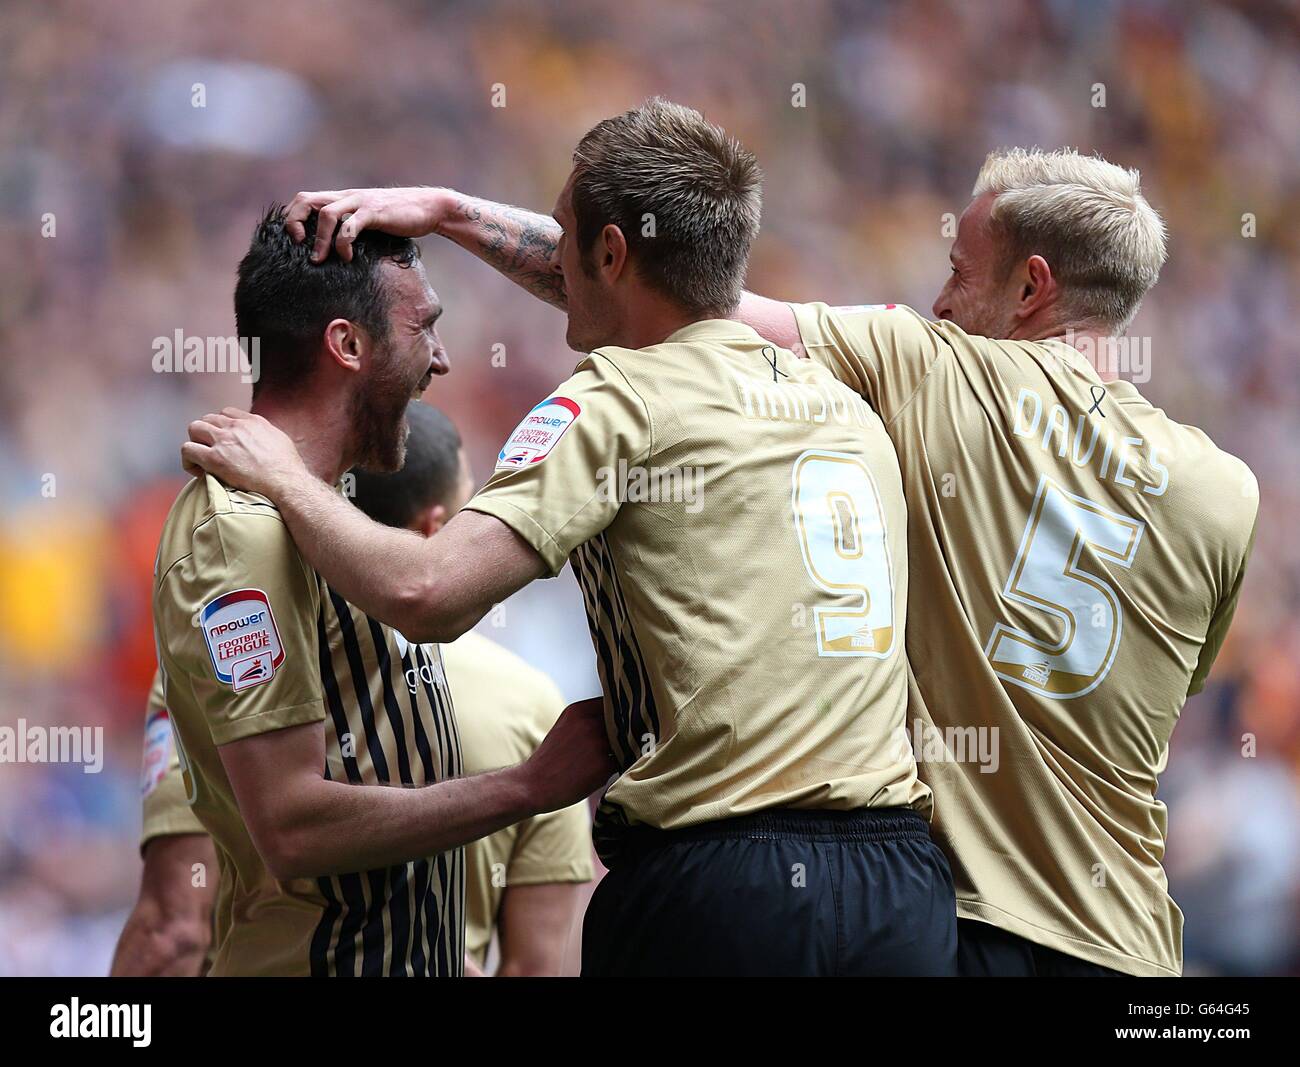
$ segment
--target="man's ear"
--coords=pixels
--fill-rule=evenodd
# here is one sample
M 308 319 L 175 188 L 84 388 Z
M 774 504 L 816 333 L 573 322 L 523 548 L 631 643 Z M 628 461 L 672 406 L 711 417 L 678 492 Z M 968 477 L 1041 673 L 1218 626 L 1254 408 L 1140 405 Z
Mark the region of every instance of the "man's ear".
M 326 351 L 333 362 L 344 370 L 360 371 L 365 347 L 367 340 L 362 330 L 350 320 L 338 318 L 331 321 L 326 327 L 325 336 Z
M 431 537 L 446 524 L 450 516 L 446 507 L 440 503 L 431 505 L 417 514 L 410 525 L 411 529 L 425 537 Z
M 1026 262 L 1022 278 L 1022 283 L 1015 313 L 1017 319 L 1024 321 L 1055 304 L 1059 295 L 1059 287 L 1048 263 L 1042 256 L 1032 254 Z
M 603 228 L 593 251 L 596 257 L 598 269 L 610 285 L 616 282 L 622 274 L 627 262 L 628 252 L 627 241 L 620 227 L 608 223 Z

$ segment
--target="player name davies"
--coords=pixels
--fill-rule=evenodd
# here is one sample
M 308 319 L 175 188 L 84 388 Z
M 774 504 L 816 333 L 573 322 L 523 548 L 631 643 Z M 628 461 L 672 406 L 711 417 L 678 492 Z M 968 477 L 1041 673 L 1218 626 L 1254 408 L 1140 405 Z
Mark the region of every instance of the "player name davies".
M 1169 468 L 1161 460 L 1157 446 L 1138 437 L 1118 435 L 1085 412 L 1078 413 L 1072 420 L 1069 412 L 1059 404 L 1049 403 L 1035 390 L 1022 386 L 1017 397 L 1012 430 L 1016 437 L 1034 439 L 1042 449 L 1070 462 L 1077 467 L 1094 466 L 1100 479 L 1109 479 L 1116 484 L 1154 496 L 1161 496 L 1169 489 Z M 1146 445 L 1146 455 L 1140 451 Z

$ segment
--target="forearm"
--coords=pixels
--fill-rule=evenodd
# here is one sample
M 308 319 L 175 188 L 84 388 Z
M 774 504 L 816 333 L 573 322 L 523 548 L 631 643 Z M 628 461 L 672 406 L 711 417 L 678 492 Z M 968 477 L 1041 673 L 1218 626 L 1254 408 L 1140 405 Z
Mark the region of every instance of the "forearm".
M 563 280 L 554 268 L 562 229 L 553 218 L 521 208 L 468 196 L 452 190 L 433 190 L 437 206 L 435 232 L 470 252 L 537 297 L 563 311 L 567 306 Z
M 400 630 L 408 639 L 422 640 L 428 624 L 438 628 L 438 603 L 427 603 L 419 594 L 434 565 L 434 542 L 413 532 L 377 524 L 322 481 L 303 473 L 278 485 L 272 493 L 296 545 L 309 565 L 323 575 L 333 590 L 362 611 Z
M 398 629 L 410 641 L 450 642 L 474 626 L 494 604 L 503 601 L 546 570 L 540 555 L 507 525 L 493 517 L 466 508 L 430 538 L 377 524 L 303 469 L 285 472 L 267 492 L 275 501 L 301 554 L 342 597 L 368 614 Z
M 114 954 L 110 973 L 114 977 L 199 977 L 210 942 L 210 927 L 196 917 L 164 916 L 153 902 L 140 900 L 132 911 L 123 930 Z
M 556 882 L 507 887 L 501 903 L 497 931 L 500 948 L 500 959 L 496 977 L 558 976 L 562 971 L 565 948 L 578 915 L 581 883 Z
M 211 920 L 216 874 L 215 852 L 209 838 L 199 833 L 156 837 L 146 845 L 144 869 L 139 897 L 121 933 L 109 973 L 114 976 L 198 977 L 211 942 Z M 196 883 L 194 867 L 205 866 L 207 877 Z
M 344 873 L 394 866 L 462 846 L 537 813 L 524 765 L 417 788 L 355 785 L 319 779 L 309 788 L 299 788 L 289 809 L 281 813 L 272 847 L 259 846 L 276 876 L 282 879 Z
M 804 355 L 797 323 L 793 312 L 787 303 L 744 291 L 733 317 L 749 326 L 762 336 L 782 348 L 793 351 L 800 356 Z

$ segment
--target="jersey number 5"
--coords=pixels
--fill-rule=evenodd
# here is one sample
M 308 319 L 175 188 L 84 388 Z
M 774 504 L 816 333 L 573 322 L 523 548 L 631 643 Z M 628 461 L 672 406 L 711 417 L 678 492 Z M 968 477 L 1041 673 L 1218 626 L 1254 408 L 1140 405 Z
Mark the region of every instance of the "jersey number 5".
M 1126 569 L 1132 564 L 1146 525 L 1067 492 L 1045 475 L 1040 481 L 1013 567 L 1002 592 L 1008 600 L 1046 614 L 1056 621 L 1035 626 L 1035 634 L 997 622 L 984 649 L 998 677 L 1052 699 L 1071 699 L 1093 691 L 1109 672 L 1121 640 L 1123 613 L 1115 588 L 1103 577 L 1083 570 L 1079 561 L 1086 547 L 1096 556 Z
M 809 450 L 800 455 L 793 468 L 792 510 L 805 568 L 816 587 L 838 600 L 837 607 L 818 606 L 813 609 L 818 655 L 885 658 L 894 647 L 894 593 L 886 530 L 878 490 L 870 471 L 855 455 Z

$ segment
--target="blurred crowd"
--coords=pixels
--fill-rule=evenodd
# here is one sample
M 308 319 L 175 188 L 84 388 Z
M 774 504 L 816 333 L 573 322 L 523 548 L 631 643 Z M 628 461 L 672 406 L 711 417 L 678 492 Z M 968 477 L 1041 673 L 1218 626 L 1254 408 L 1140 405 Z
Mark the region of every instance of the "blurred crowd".
M 158 372 L 157 338 L 231 336 L 233 273 L 262 207 L 302 189 L 436 183 L 549 212 L 577 139 L 592 123 L 657 93 L 700 108 L 756 150 L 767 174 L 763 233 L 754 253 L 749 287 L 773 296 L 844 303 L 895 301 L 928 309 L 946 274 L 951 231 L 986 152 L 1001 145 L 1077 146 L 1142 170 L 1144 189 L 1171 229 L 1170 261 L 1132 329 L 1152 344 L 1148 398 L 1247 461 L 1261 481 L 1262 521 L 1237 620 L 1206 692 L 1188 702 L 1161 791 L 1171 810 L 1167 870 L 1185 914 L 1189 973 L 1296 972 L 1300 956 L 1300 538 L 1300 426 L 1300 366 L 1294 332 L 1300 264 L 1300 18 L 1294 4 L 1079 0 L 680 3 L 510 0 L 225 0 L 221 2 L 49 0 L 0 10 L 0 347 L 0 722 L 104 726 L 105 768 L 0 764 L 0 974 L 102 974 L 136 886 L 142 711 L 154 660 L 147 599 L 157 532 L 181 481 L 177 448 L 192 417 L 248 398 L 238 374 Z M 447 310 L 440 329 L 454 369 L 425 395 L 459 422 L 478 476 L 486 478 L 505 433 L 573 367 L 561 317 L 448 244 L 426 240 L 424 261 Z M 566 574 L 512 601 L 489 633 L 551 673 L 571 700 L 597 691 L 577 589 Z

